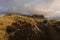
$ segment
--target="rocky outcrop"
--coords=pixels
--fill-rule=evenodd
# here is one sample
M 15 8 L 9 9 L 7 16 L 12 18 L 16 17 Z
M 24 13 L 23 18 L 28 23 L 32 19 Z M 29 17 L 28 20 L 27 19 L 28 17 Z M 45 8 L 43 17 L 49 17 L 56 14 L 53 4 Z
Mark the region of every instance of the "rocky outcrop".
M 9 14 L 11 15 L 7 15 L 0 17 L 0 37 L 1 35 L 0 40 L 60 40 L 60 21 L 54 20 L 49 20 L 41 19 L 43 20 L 39 19 L 41 21 L 36 20 L 33 18 L 29 16 L 30 17 L 26 16 L 17 14 Z

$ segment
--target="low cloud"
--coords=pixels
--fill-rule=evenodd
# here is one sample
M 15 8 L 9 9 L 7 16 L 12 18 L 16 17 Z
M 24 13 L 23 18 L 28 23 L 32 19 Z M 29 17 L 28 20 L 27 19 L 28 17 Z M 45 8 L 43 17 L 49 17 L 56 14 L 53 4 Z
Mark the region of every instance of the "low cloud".
M 3 12 L 9 12 L 22 13 L 26 15 L 35 15 L 33 14 L 39 15 L 43 15 L 48 18 L 60 16 L 60 0 L 0 0 L 0 13 Z

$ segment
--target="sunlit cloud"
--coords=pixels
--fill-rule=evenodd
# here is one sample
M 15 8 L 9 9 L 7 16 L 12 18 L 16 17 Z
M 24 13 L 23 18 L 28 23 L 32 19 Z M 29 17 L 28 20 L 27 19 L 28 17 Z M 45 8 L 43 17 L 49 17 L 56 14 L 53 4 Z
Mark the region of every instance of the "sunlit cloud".
M 56 17 L 60 16 L 60 0 L 0 0 L 0 12 L 13 12 L 22 13 L 28 15 L 33 15 L 34 14 L 39 15 L 43 15 L 48 18 L 55 17 Z

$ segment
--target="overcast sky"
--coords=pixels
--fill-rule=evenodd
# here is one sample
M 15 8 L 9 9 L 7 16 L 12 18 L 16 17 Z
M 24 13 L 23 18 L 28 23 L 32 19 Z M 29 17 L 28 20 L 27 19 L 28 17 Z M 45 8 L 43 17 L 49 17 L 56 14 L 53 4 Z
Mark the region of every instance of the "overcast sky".
M 60 0 L 0 0 L 0 12 L 17 12 L 29 15 L 36 14 L 41 15 L 45 15 L 45 17 L 49 17 L 47 18 L 54 17 L 60 17 Z

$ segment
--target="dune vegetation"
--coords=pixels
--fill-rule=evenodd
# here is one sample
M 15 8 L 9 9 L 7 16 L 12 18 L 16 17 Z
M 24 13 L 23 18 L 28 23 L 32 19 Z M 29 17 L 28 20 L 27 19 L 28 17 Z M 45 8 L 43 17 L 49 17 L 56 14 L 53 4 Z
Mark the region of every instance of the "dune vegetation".
M 17 14 L 8 14 L 10 15 L 0 16 L 0 40 L 60 40 L 60 21 L 54 20 L 40 19 L 35 20 L 37 19 L 35 18 L 26 16 Z

